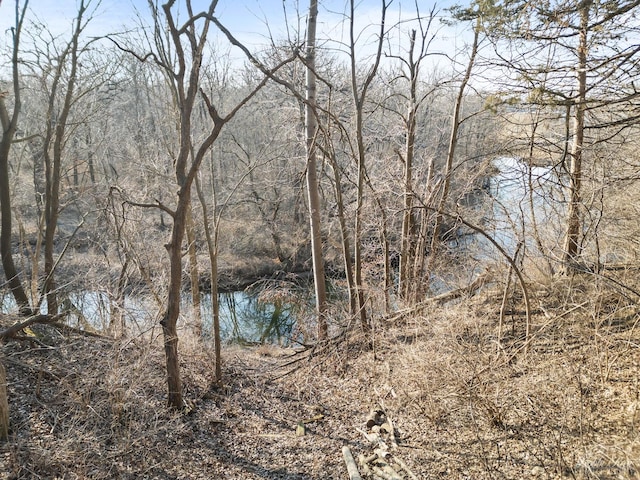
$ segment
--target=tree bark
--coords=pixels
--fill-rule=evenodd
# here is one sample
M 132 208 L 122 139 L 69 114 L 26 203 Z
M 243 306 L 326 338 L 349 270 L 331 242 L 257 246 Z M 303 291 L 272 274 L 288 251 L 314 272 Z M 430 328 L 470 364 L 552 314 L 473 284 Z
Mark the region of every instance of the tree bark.
M 16 132 L 21 106 L 20 86 L 18 76 L 18 54 L 20 35 L 28 1 L 25 1 L 21 12 L 16 2 L 16 27 L 13 32 L 12 71 L 14 102 L 13 112 L 10 116 L 5 104 L 5 93 L 0 93 L 0 119 L 2 127 L 2 137 L 0 141 L 0 212 L 1 216 L 0 233 L 0 253 L 7 282 L 21 314 L 29 316 L 32 312 L 29 300 L 25 292 L 13 260 L 12 245 L 12 220 L 11 197 L 9 175 L 9 155 L 14 136 Z
M 174 214 L 170 243 L 166 246 L 169 254 L 170 272 L 167 307 L 163 318 L 160 322 L 163 330 L 167 374 L 168 396 L 168 405 L 176 409 L 181 409 L 183 405 L 182 384 L 180 374 L 178 350 L 178 344 L 177 323 L 180 311 L 180 298 L 182 282 L 182 246 L 185 230 L 185 220 L 189 205 L 190 191 L 189 185 L 184 185 L 178 195 L 178 205 Z
M 328 335 L 328 326 L 326 320 L 326 290 L 324 266 L 322 251 L 322 241 L 320 215 L 320 199 L 317 175 L 317 149 L 316 145 L 318 130 L 316 115 L 316 89 L 315 56 L 316 29 L 318 8 L 318 0 L 310 0 L 307 30 L 306 61 L 306 87 L 305 124 L 307 159 L 307 169 L 306 174 L 310 221 L 312 257 L 316 302 L 316 309 L 318 317 L 318 340 L 325 340 Z
M 577 265 L 577 259 L 580 254 L 580 234 L 582 225 L 580 209 L 581 203 L 582 163 L 582 156 L 584 141 L 585 118 L 586 104 L 588 35 L 589 23 L 589 10 L 592 2 L 588 0 L 582 3 L 580 10 L 580 22 L 579 43 L 577 52 L 578 58 L 577 73 L 578 95 L 576 102 L 573 129 L 573 138 L 570 156 L 569 183 L 568 188 L 569 203 L 567 213 L 567 228 L 564 243 L 564 252 L 563 261 L 565 274 L 569 272 Z

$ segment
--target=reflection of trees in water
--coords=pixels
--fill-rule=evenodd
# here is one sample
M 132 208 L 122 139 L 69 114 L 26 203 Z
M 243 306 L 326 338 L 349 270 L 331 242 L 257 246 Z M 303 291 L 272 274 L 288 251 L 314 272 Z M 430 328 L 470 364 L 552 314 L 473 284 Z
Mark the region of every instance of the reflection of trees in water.
M 303 318 L 309 306 L 308 301 L 309 293 L 306 288 L 290 284 L 261 282 L 242 292 L 220 293 L 220 298 L 222 329 L 223 338 L 230 342 L 249 343 L 273 343 L 286 344 L 290 343 L 298 330 L 296 326 L 297 321 Z M 206 298 L 209 303 L 211 298 Z
M 313 305 L 310 301 L 311 293 L 308 287 L 284 285 L 261 282 L 247 290 L 219 294 L 222 338 L 228 342 L 247 343 L 275 343 L 286 345 L 303 337 L 303 329 L 298 323 L 304 321 Z M 92 331 L 106 331 L 110 324 L 111 300 L 107 293 L 95 291 L 68 292 L 62 297 L 62 306 L 69 312 L 67 323 L 82 329 Z M 146 326 L 154 323 L 154 307 L 145 295 L 130 295 L 125 298 L 123 315 L 129 327 L 139 331 L 144 330 Z M 204 322 L 203 334 L 209 335 L 212 329 L 211 294 L 204 294 L 201 305 Z M 0 313 L 7 313 L 16 308 L 14 299 L 5 290 L 0 290 Z M 46 311 L 46 301 L 42 308 Z M 183 302 L 188 302 L 186 295 Z

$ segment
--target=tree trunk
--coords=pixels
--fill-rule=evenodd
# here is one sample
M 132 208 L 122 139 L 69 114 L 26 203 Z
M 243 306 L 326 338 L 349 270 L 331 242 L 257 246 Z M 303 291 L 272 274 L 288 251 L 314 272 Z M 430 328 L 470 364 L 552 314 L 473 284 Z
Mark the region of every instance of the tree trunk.
M 164 344 L 166 359 L 168 394 L 168 406 L 180 410 L 183 406 L 182 384 L 179 365 L 177 323 L 180 311 L 180 301 L 182 282 L 182 245 L 186 226 L 185 221 L 190 201 L 190 185 L 183 185 L 178 195 L 178 204 L 174 215 L 170 242 L 166 247 L 169 253 L 170 267 L 170 272 L 167 307 L 161 323 L 164 336 Z
M 357 312 L 357 298 L 353 274 L 353 264 L 351 256 L 351 250 L 349 240 L 349 235 L 347 227 L 346 219 L 339 168 L 334 153 L 330 152 L 329 157 L 334 175 L 336 201 L 338 212 L 344 261 L 345 274 L 350 303 L 350 308 L 349 313 L 355 316 Z
M 65 49 L 56 60 L 57 64 L 51 88 L 47 115 L 48 125 L 44 145 L 45 174 L 46 178 L 45 213 L 44 260 L 44 270 L 45 280 L 43 286 L 43 292 L 47 299 L 47 312 L 51 315 L 56 315 L 59 309 L 54 274 L 55 263 L 54 258 L 54 243 L 60 209 L 60 186 L 63 151 L 66 140 L 67 123 L 74 101 L 77 72 L 79 63 L 79 37 L 86 23 L 83 17 L 86 10 L 85 1 L 81 0 L 73 31 L 72 37 Z M 58 89 L 62 80 L 66 82 L 66 89 L 59 115 L 56 114 Z M 65 68 L 69 61 L 69 74 L 65 77 Z
M 192 304 L 194 320 L 194 330 L 197 335 L 201 337 L 202 331 L 201 298 L 199 286 L 200 286 L 200 277 L 197 262 L 196 237 L 191 202 L 187 212 L 186 227 L 186 231 L 188 247 L 190 280 Z
M 438 204 L 429 255 L 427 274 L 430 275 L 434 266 L 438 251 L 443 221 L 443 213 L 448 199 L 453 172 L 453 166 L 458 138 L 458 131 L 462 122 L 460 118 L 465 89 L 471 76 L 472 69 L 474 65 L 478 47 L 480 28 L 478 24 L 474 29 L 474 35 L 471 52 L 468 64 L 457 94 L 452 120 L 451 131 L 445 168 L 442 190 Z
M 580 10 L 581 25 L 579 37 L 577 74 L 578 92 L 578 97 L 576 102 L 573 129 L 573 139 L 570 156 L 570 163 L 568 193 L 569 201 L 567 213 L 567 228 L 564 243 L 564 252 L 563 261 L 565 274 L 577 265 L 577 259 L 580 254 L 580 235 L 582 224 L 580 211 L 582 174 L 582 154 L 583 150 L 586 102 L 588 38 L 587 34 L 589 27 L 589 10 L 591 5 L 591 1 L 585 1 Z
M 328 328 L 325 316 L 326 312 L 326 291 L 324 265 L 322 251 L 322 242 L 320 218 L 320 198 L 318 186 L 316 158 L 317 154 L 317 149 L 316 145 L 318 130 L 315 107 L 316 103 L 315 45 L 316 39 L 316 28 L 318 8 L 317 0 L 310 0 L 306 52 L 306 93 L 305 114 L 305 124 L 307 155 L 307 170 L 306 174 L 308 198 L 310 217 L 311 241 L 313 267 L 316 301 L 316 307 L 318 318 L 318 340 L 325 340 L 328 335 Z
M 212 307 L 212 325 L 214 342 L 215 372 L 214 383 L 218 384 L 222 383 L 220 315 L 218 283 L 218 267 L 217 263 L 218 251 L 217 243 L 218 233 L 218 222 L 214 219 L 213 233 L 211 227 L 206 200 L 200 184 L 199 178 L 197 176 L 195 180 L 198 198 L 202 209 L 205 235 L 210 263 L 210 291 Z M 213 167 L 211 168 L 213 192 L 213 211 L 216 212 L 216 191 L 213 179 Z
M 7 282 L 21 314 L 29 316 L 32 312 L 29 301 L 21 282 L 13 260 L 12 247 L 12 220 L 11 197 L 9 175 L 9 155 L 14 136 L 17 129 L 17 124 L 21 108 L 20 88 L 18 77 L 18 54 L 20 34 L 28 1 L 24 3 L 20 16 L 16 5 L 17 26 L 13 32 L 12 71 L 14 102 L 14 108 L 11 117 L 6 107 L 4 93 L 0 93 L 0 119 L 2 127 L 2 137 L 0 141 L 0 213 L 1 217 L 0 230 L 0 255 Z
M 416 35 L 416 30 L 412 30 L 410 40 L 409 59 L 408 63 L 409 69 L 410 92 L 409 97 L 408 115 L 406 123 L 406 141 L 404 163 L 403 208 L 400 261 L 398 291 L 400 298 L 408 299 L 412 280 L 411 275 L 415 252 L 415 242 L 414 233 L 415 227 L 413 215 L 413 182 L 412 178 L 416 125 L 417 103 L 416 93 L 417 75 L 417 67 L 413 59 Z
M 5 369 L 2 356 L 0 356 L 0 441 L 4 441 L 8 439 L 9 427 L 9 408 L 7 392 L 6 370 Z
M 54 249 L 55 233 L 57 225 L 59 209 L 60 160 L 60 156 L 54 155 L 53 162 L 47 151 L 45 154 L 46 187 L 45 204 L 45 222 L 44 245 L 44 271 L 45 279 L 42 288 L 47 300 L 47 313 L 54 315 L 58 313 L 58 303 L 53 269 L 55 264 L 54 257 Z

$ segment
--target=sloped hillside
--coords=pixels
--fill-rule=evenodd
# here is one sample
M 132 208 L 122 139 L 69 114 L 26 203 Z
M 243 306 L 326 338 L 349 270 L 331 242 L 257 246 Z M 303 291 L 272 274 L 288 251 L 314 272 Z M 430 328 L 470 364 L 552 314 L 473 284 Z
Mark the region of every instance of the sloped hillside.
M 7 370 L 11 426 L 10 441 L 0 445 L 0 478 L 183 479 L 349 479 L 341 451 L 347 445 L 354 456 L 369 457 L 368 469 L 382 465 L 371 457 L 382 440 L 391 455 L 386 459 L 401 478 L 504 479 L 523 478 L 632 479 L 640 476 L 640 386 L 638 379 L 640 356 L 639 307 L 622 291 L 588 277 L 531 288 L 530 336 L 526 340 L 526 314 L 515 290 L 499 324 L 502 293 L 489 288 L 476 297 L 446 305 L 426 304 L 420 309 L 377 321 L 372 340 L 355 332 L 315 349 L 297 352 L 270 346 L 244 348 L 229 346 L 224 350 L 225 387 L 213 388 L 211 347 L 184 334 L 180 345 L 188 411 L 180 415 L 165 409 L 164 358 L 158 328 L 120 341 L 35 325 L 38 343 L 10 341 L 2 347 Z M 366 421 L 371 410 L 379 410 L 391 421 L 393 436 L 374 436 Z

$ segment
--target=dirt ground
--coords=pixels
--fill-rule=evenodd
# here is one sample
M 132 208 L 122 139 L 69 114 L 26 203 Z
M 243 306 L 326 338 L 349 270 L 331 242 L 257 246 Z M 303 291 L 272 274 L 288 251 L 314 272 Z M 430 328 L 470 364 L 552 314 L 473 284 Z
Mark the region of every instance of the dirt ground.
M 355 332 L 313 350 L 297 351 L 270 346 L 245 347 L 229 346 L 224 349 L 224 388 L 212 386 L 213 359 L 210 346 L 184 333 L 180 345 L 187 412 L 174 414 L 165 407 L 164 356 L 157 327 L 131 339 L 111 340 L 39 325 L 33 328 L 39 343 L 10 341 L 2 347 L 7 370 L 11 428 L 10 441 L 0 444 L 0 479 L 349 479 L 341 449 L 347 445 L 354 456 L 370 457 L 383 440 L 400 479 L 560 479 L 640 479 L 640 328 L 640 307 L 612 292 L 555 288 L 537 291 L 532 301 L 527 338 L 526 313 L 517 301 L 500 323 L 500 296 L 485 295 L 445 306 L 434 305 L 376 320 L 372 338 Z M 382 411 L 391 422 L 393 435 L 373 437 L 366 423 L 371 409 Z M 359 466 L 364 478 L 372 478 Z

